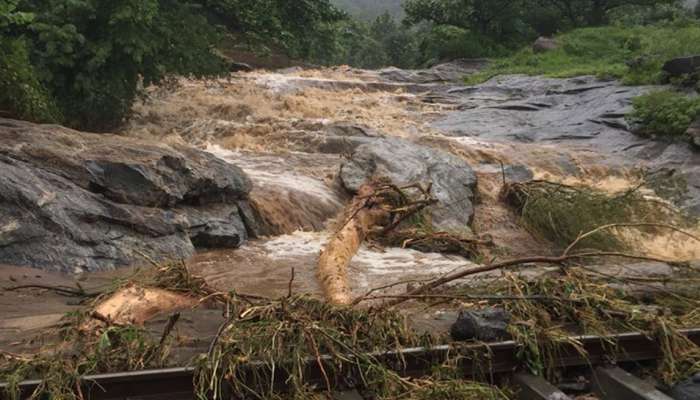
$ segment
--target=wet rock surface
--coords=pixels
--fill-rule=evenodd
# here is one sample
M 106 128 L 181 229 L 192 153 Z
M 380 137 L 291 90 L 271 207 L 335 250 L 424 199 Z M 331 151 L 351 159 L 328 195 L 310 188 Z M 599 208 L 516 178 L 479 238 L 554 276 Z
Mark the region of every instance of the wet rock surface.
M 378 139 L 357 147 L 349 160 L 342 164 L 339 175 L 344 187 L 352 192 L 357 192 L 361 185 L 375 178 L 388 178 L 395 184 L 400 186 L 418 183 L 432 183 L 432 193 L 439 202 L 431 211 L 432 221 L 435 227 L 442 230 L 463 231 L 468 228 L 474 215 L 474 208 L 473 204 L 477 181 L 476 175 L 470 166 L 463 160 L 445 152 L 399 139 Z
M 488 342 L 492 342 L 506 339 L 510 337 L 507 329 L 511 317 L 505 310 L 497 308 L 488 308 L 483 310 L 473 311 L 461 311 L 457 320 L 450 329 L 450 333 L 453 340 L 458 341 L 474 340 Z
M 405 70 L 393 67 L 380 70 L 378 74 L 380 78 L 395 82 L 414 83 L 418 84 L 433 83 L 458 83 L 462 81 L 467 74 L 476 72 L 485 67 L 489 62 L 484 59 L 462 59 L 436 65 L 428 69 L 418 70 Z
M 154 259 L 185 258 L 193 254 L 195 246 L 216 247 L 238 247 L 248 236 L 236 202 L 246 201 L 252 183 L 240 169 L 208 153 L 185 146 L 164 146 L 116 136 L 83 133 L 55 126 L 40 125 L 10 120 L 0 120 L 0 245 L 0 262 L 70 272 L 94 271 L 113 268 L 143 261 L 145 255 Z
M 458 105 L 456 110 L 436 120 L 432 125 L 446 135 L 499 142 L 516 142 L 574 149 L 581 155 L 588 154 L 597 158 L 596 163 L 613 168 L 629 168 L 644 169 L 652 173 L 662 170 L 673 171 L 676 179 L 683 182 L 685 187 L 682 201 L 676 203 L 696 215 L 700 215 L 700 183 L 697 178 L 700 174 L 700 155 L 684 141 L 669 142 L 640 137 L 632 133 L 625 117 L 631 110 L 631 103 L 633 98 L 654 89 L 653 87 L 636 87 L 622 86 L 614 81 L 602 81 L 592 77 L 561 79 L 513 75 L 494 78 L 480 85 L 450 89 L 446 92 Z M 568 173 L 573 174 L 580 172 L 574 164 Z

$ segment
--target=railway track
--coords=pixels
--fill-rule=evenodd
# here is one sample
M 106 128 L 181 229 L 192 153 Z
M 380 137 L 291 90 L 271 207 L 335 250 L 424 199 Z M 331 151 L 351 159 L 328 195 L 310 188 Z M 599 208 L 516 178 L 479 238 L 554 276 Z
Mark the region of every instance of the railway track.
M 617 366 L 626 364 L 652 362 L 661 358 L 662 354 L 658 342 L 640 333 L 627 333 L 610 336 L 576 336 L 588 355 L 583 357 L 573 345 L 563 344 L 556 360 L 556 367 L 563 369 L 584 368 L 591 372 L 594 391 L 601 400 L 666 400 L 671 399 L 647 383 Z M 461 346 L 447 345 L 428 348 L 414 348 L 371 354 L 385 365 L 405 376 L 421 377 L 433 367 L 458 354 L 463 355 L 461 366 L 465 372 L 465 378 L 488 377 L 494 381 L 505 376 L 518 387 L 521 400 L 565 400 L 569 398 L 552 384 L 539 377 L 518 372 L 519 362 L 517 358 L 518 345 L 513 340 L 489 344 L 466 344 Z M 97 400 L 158 400 L 162 399 L 185 400 L 194 399 L 193 377 L 196 369 L 190 367 L 84 376 L 81 380 L 82 392 L 86 399 Z M 316 359 L 309 359 L 306 374 L 310 385 L 326 386 Z M 41 381 L 26 381 L 18 384 L 21 392 L 20 399 L 28 399 Z M 363 400 L 360 394 L 348 387 L 342 388 L 337 394 L 337 400 Z M 692 341 L 700 346 L 700 328 L 681 331 Z M 488 355 L 488 364 L 471 362 L 478 353 Z M 6 398 L 7 383 L 0 383 L 0 397 Z M 252 370 L 262 364 L 251 363 L 247 366 Z M 284 386 L 284 377 L 279 377 L 279 385 Z M 330 357 L 322 357 L 322 362 L 330 362 Z

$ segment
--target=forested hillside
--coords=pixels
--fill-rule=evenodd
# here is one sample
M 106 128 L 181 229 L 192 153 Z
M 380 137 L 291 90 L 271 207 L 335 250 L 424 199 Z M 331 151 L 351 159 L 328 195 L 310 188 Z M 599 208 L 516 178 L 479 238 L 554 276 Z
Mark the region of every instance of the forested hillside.
M 678 32 L 675 27 L 685 26 L 692 34 L 697 28 L 697 22 L 680 0 L 556 1 L 534 0 L 298 0 L 292 3 L 287 0 L 116 0 L 108 2 L 99 0 L 0 0 L 0 114 L 43 122 L 58 122 L 83 129 L 108 131 L 123 122 L 142 87 L 177 75 L 212 76 L 228 72 L 232 60 L 225 56 L 241 51 L 267 55 L 274 54 L 309 64 L 324 65 L 347 65 L 369 69 L 391 66 L 402 68 L 419 68 L 458 58 L 506 57 L 529 45 L 539 36 L 551 36 L 587 27 L 616 26 L 624 46 L 611 46 L 612 59 L 619 75 L 631 55 L 638 56 L 649 71 L 656 70 L 661 60 L 640 52 L 645 34 L 634 26 L 664 25 L 670 27 L 663 32 Z M 539 55 L 524 64 L 517 60 L 501 65 L 501 70 L 538 70 Z M 676 43 L 673 48 L 692 48 L 691 35 L 675 36 L 676 42 L 660 38 L 658 43 Z M 587 34 L 583 46 L 614 41 L 612 36 Z M 562 49 L 585 54 L 587 61 L 602 59 L 577 43 Z M 555 70 L 568 61 L 564 59 L 551 66 Z
M 405 0 L 331 0 L 335 5 L 356 17 L 369 20 L 375 18 L 383 13 L 388 11 L 392 16 L 397 17 L 403 16 L 402 4 Z

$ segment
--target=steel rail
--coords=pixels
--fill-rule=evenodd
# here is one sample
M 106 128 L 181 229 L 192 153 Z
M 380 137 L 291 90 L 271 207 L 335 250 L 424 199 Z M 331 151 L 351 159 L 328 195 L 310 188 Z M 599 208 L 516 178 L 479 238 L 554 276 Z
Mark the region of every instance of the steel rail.
M 442 345 L 431 347 L 408 348 L 396 351 L 379 352 L 367 354 L 389 368 L 405 376 L 423 376 L 432 368 L 457 355 L 461 355 L 461 365 L 467 377 L 479 378 L 499 374 L 508 374 L 516 372 L 522 363 L 518 359 L 519 346 L 514 340 L 495 343 Z M 179 399 L 193 398 L 194 388 L 193 383 L 195 368 L 191 367 L 174 368 L 83 376 L 80 380 L 84 397 L 91 400 L 103 400 L 145 398 L 156 396 L 164 398 Z M 602 365 L 614 362 L 636 362 L 658 360 L 663 354 L 656 340 L 642 333 L 625 333 L 609 336 L 572 336 L 586 352 L 582 355 L 575 346 L 564 342 L 558 349 L 555 366 L 561 368 Z M 318 364 L 319 360 L 309 358 L 305 373 L 308 383 L 325 386 L 325 379 Z M 30 380 L 19 383 L 20 399 L 27 399 L 40 384 L 41 380 Z M 679 331 L 693 342 L 700 345 L 700 328 Z M 9 383 L 0 383 L 0 398 L 5 399 Z M 252 362 L 247 364 L 248 369 L 264 368 L 266 364 L 261 362 Z M 332 356 L 321 356 L 321 363 L 330 366 L 333 360 Z M 342 385 L 345 377 L 331 376 L 333 381 Z M 283 385 L 286 377 L 278 376 L 279 385 Z M 329 367 L 326 372 L 333 370 Z

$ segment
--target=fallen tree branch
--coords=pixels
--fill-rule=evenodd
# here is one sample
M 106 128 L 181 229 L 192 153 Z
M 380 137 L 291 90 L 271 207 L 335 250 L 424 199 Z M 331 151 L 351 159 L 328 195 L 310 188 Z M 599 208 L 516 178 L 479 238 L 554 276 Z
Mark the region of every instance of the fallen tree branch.
M 601 251 L 570 254 L 571 250 L 585 238 L 603 230 L 618 227 L 663 227 L 683 234 L 693 239 L 700 241 L 698 237 L 675 226 L 666 224 L 648 223 L 618 223 L 600 226 L 588 232 L 580 234 L 564 251 L 561 256 L 555 257 L 536 256 L 509 260 L 449 274 L 410 291 L 403 298 L 397 298 L 384 304 L 383 307 L 391 307 L 410 300 L 412 296 L 420 296 L 446 284 L 465 277 L 525 264 L 537 263 L 563 265 L 565 262 L 577 259 L 583 259 L 605 257 L 617 257 L 636 260 L 660 262 L 670 264 L 678 263 L 677 261 L 664 259 L 658 257 L 610 251 Z M 357 304 L 365 298 L 357 298 L 351 304 Z
M 370 231 L 382 219 L 388 216 L 387 212 L 376 202 L 373 196 L 377 192 L 372 185 L 363 185 L 359 190 L 358 194 L 349 207 L 350 212 L 346 213 L 351 216 L 344 224 L 329 240 L 320 254 L 317 269 L 317 276 L 326 298 L 330 303 L 338 305 L 347 305 L 351 303 L 351 293 L 347 278 L 347 269 L 352 258 L 357 252 Z
M 162 348 L 166 340 L 171 333 L 179 319 L 181 315 L 179 312 L 176 312 L 171 315 L 168 320 L 161 336 L 159 343 L 159 348 Z
M 592 252 L 568 255 L 564 255 L 556 257 L 529 257 L 510 260 L 475 268 L 469 269 L 451 274 L 422 286 L 406 294 L 410 296 L 422 295 L 446 284 L 469 276 L 502 269 L 525 264 L 537 263 L 561 265 L 570 260 L 586 258 L 611 257 L 617 257 L 649 261 L 654 261 L 667 263 L 671 263 L 674 261 L 652 257 L 622 253 L 614 252 Z M 409 298 L 401 298 L 385 303 L 382 307 L 392 307 L 411 299 Z
M 379 295 L 366 297 L 362 300 L 391 299 L 407 299 L 428 300 L 433 299 L 456 300 L 494 301 L 557 301 L 579 303 L 580 301 L 578 300 L 539 295 L 529 296 L 522 296 L 470 295 L 460 295 L 456 294 L 452 295 L 447 294 L 443 295 L 423 294 L 425 295 L 409 295 Z
M 47 290 L 55 292 L 59 294 L 76 297 L 96 297 L 100 295 L 100 292 L 88 293 L 83 288 L 75 289 L 69 287 L 61 286 L 54 286 L 35 284 L 29 285 L 24 285 L 5 288 L 6 291 L 14 291 L 26 289 L 40 289 Z

